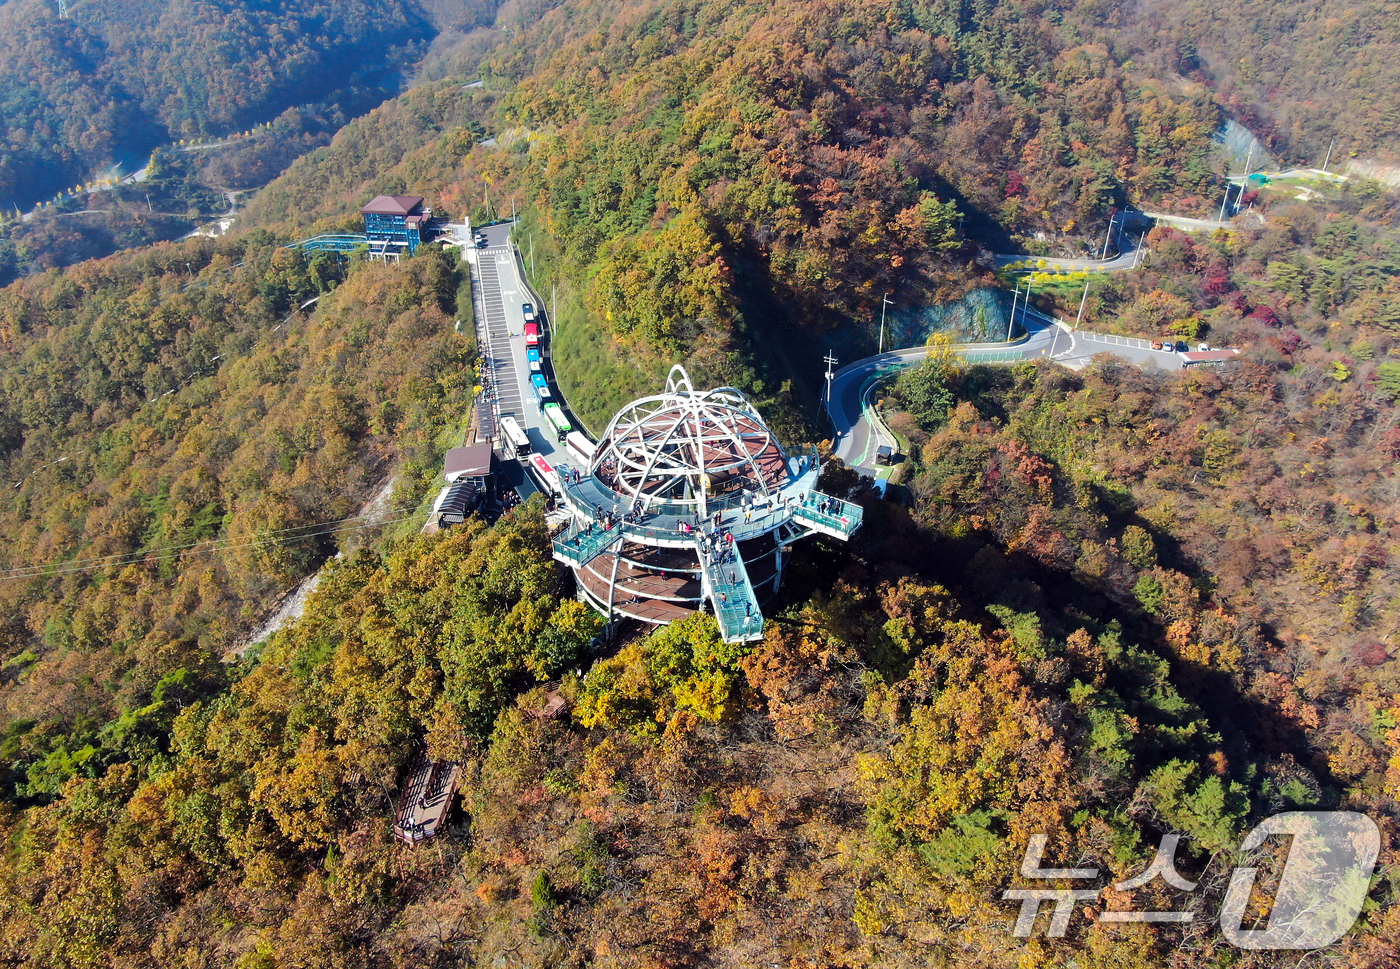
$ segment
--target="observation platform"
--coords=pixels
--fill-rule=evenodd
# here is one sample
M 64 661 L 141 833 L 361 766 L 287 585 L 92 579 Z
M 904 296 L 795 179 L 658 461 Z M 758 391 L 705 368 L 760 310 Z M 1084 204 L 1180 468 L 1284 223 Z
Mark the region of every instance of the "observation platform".
M 431 762 L 421 756 L 415 763 L 405 784 L 395 817 L 394 832 L 397 837 L 411 845 L 433 837 L 439 833 L 449 811 L 458 783 L 460 768 L 457 763 L 447 761 Z
M 713 606 L 722 637 L 727 642 L 742 642 L 762 639 L 763 616 L 742 556 L 730 543 L 716 537 L 697 534 L 695 541 L 698 555 L 702 564 L 706 589 Z
M 778 591 L 791 543 L 817 533 L 845 541 L 862 525 L 860 506 L 815 491 L 821 462 L 814 448 L 788 455 L 741 392 L 730 387 L 697 393 L 683 368 L 674 367 L 663 393 L 634 401 L 615 415 L 585 471 L 559 468 L 559 496 L 572 521 L 553 536 L 553 557 L 574 569 L 582 598 L 609 617 L 624 616 L 655 624 L 673 621 L 709 606 L 727 643 L 762 638 L 762 599 Z

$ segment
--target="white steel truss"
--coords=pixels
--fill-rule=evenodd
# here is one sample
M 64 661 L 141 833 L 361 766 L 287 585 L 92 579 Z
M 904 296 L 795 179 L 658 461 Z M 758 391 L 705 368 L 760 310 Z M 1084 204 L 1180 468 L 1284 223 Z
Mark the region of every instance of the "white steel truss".
M 783 486 L 785 455 L 777 440 L 741 391 L 728 386 L 701 393 L 695 391 L 685 370 L 677 364 L 669 373 L 664 393 L 634 401 L 615 416 L 598 447 L 591 469 L 617 493 L 646 504 L 663 502 L 694 507 L 702 516 L 707 510 L 707 498 L 720 483 L 738 477 L 740 487 L 753 494 L 767 496 Z

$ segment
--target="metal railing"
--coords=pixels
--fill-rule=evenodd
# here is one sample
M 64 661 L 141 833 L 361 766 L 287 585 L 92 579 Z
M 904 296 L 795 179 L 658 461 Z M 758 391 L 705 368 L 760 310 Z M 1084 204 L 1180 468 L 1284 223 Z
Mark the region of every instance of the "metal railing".
M 819 468 L 819 452 L 813 447 L 790 453 L 787 459 L 787 485 L 781 490 L 792 493 L 806 477 Z M 673 516 L 686 518 L 694 516 L 698 508 L 698 501 L 642 497 L 643 511 L 649 515 Z M 742 507 L 747 501 L 756 497 L 755 492 L 748 490 L 737 490 L 706 497 L 706 505 L 709 512 L 724 511 Z M 623 508 L 629 499 L 617 500 L 616 496 L 596 488 L 605 501 L 614 502 L 619 510 L 628 511 L 631 507 Z M 600 481 L 606 480 L 607 471 L 599 471 Z
M 863 509 L 858 505 L 816 492 L 810 492 L 793 510 L 793 516 L 796 521 L 821 532 L 845 539 L 860 527 L 863 519 Z
M 358 233 L 342 233 L 340 234 L 324 234 L 297 241 L 284 247 L 290 249 L 300 249 L 312 251 L 324 251 L 347 252 L 369 245 L 369 239 L 367 235 Z
M 789 485 L 766 501 L 757 499 L 752 494 L 736 493 L 722 501 L 709 500 L 710 515 L 704 516 L 702 522 L 712 523 L 711 516 L 718 512 L 721 525 L 735 534 L 736 540 L 752 538 L 770 531 L 792 517 L 794 508 L 815 483 L 819 472 L 818 457 L 814 449 L 810 454 L 800 454 L 791 459 Z M 627 537 L 649 544 L 674 547 L 690 545 L 697 511 L 696 504 L 654 500 L 642 502 L 641 520 L 615 524 Z M 579 481 L 560 475 L 564 501 L 580 519 L 596 519 L 607 514 L 623 517 L 632 515 L 632 505 L 609 489 L 592 475 L 581 475 Z M 575 561 L 578 551 L 562 550 L 557 557 L 570 562 Z M 571 531 L 571 543 L 577 544 Z M 601 527 L 595 523 L 595 532 Z
M 582 567 L 609 547 L 623 538 L 623 530 L 618 526 L 607 528 L 597 523 L 582 524 L 575 521 L 562 532 L 555 536 L 552 543 L 555 558 L 572 565 Z
M 762 638 L 763 617 L 742 558 L 733 544 L 717 537 L 712 541 L 702 533 L 696 532 L 695 544 L 717 621 L 723 638 L 727 642 L 742 642 Z
M 960 360 L 967 363 L 981 363 L 1014 362 L 1024 359 L 1024 351 L 1018 349 L 1014 350 L 984 351 L 967 351 L 959 354 Z

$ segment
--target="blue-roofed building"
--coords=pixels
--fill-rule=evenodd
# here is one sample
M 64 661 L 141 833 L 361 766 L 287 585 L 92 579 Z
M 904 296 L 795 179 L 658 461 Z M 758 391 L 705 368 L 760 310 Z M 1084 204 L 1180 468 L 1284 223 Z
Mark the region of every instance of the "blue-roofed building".
M 427 238 L 432 220 L 432 211 L 423 207 L 424 198 L 413 196 L 386 196 L 380 195 L 362 208 L 365 230 L 371 250 L 406 252 L 411 255 Z

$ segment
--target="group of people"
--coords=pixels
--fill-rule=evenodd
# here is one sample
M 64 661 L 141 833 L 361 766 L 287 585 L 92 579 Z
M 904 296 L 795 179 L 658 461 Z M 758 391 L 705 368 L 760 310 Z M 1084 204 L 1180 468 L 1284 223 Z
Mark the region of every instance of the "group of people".
M 604 509 L 600 506 L 595 506 L 595 517 L 587 522 L 587 534 L 591 534 L 596 522 L 604 531 L 609 531 L 618 525 L 621 520 L 613 511 Z
M 500 498 L 504 511 L 508 511 L 520 504 L 521 499 L 517 491 L 513 488 L 503 488 Z
M 718 529 L 710 533 L 702 535 L 701 542 L 701 553 L 705 556 L 706 560 L 718 565 L 724 564 L 734 561 L 735 552 L 734 545 L 734 536 L 732 531 L 722 531 Z

